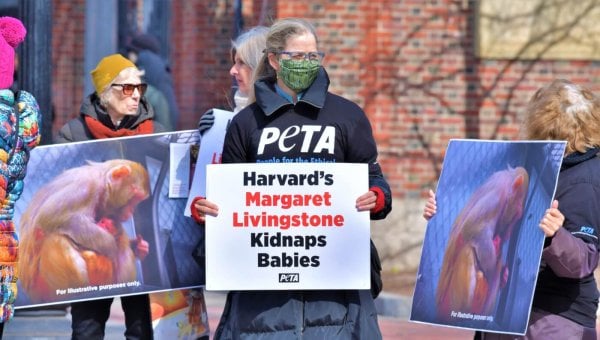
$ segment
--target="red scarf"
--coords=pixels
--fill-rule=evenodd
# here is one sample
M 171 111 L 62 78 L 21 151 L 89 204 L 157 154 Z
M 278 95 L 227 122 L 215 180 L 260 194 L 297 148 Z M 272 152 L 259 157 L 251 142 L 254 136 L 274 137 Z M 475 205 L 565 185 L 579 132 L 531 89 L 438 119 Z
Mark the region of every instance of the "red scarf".
M 85 122 L 94 138 L 98 139 L 129 136 L 145 134 L 150 134 L 154 132 L 153 124 L 152 120 L 146 120 L 141 123 L 133 129 L 129 129 L 123 128 L 124 129 L 113 130 L 107 127 L 99 121 L 89 116 L 84 115 Z

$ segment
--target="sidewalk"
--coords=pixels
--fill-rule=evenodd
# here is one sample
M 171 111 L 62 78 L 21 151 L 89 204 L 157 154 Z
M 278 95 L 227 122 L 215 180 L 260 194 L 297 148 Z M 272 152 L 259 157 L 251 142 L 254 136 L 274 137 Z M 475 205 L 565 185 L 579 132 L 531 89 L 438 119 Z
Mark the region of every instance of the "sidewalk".
M 469 340 L 473 338 L 473 331 L 416 323 L 408 321 L 410 315 L 411 303 L 411 297 L 382 292 L 379 298 L 375 300 L 376 305 L 379 315 L 379 322 L 384 340 L 412 339 L 423 340 Z M 70 340 L 71 331 L 70 314 L 58 313 L 43 312 L 19 313 L 14 319 L 5 326 L 3 339 L 11 339 L 22 340 L 26 339 L 43 340 Z M 226 293 L 217 292 L 205 292 L 206 303 L 211 333 L 211 340 L 214 333 L 224 306 Z M 122 340 L 124 332 L 124 318 L 120 303 L 120 299 L 116 298 L 111 309 L 111 315 L 106 328 L 106 340 Z M 597 327 L 599 337 L 600 339 L 600 327 Z M 155 340 L 172 340 L 157 338 Z
M 376 302 L 377 307 L 380 314 L 379 321 L 383 336 L 385 340 L 408 339 L 429 339 L 433 340 L 440 339 L 451 340 L 472 339 L 473 332 L 465 330 L 413 323 L 408 321 L 410 310 L 410 298 L 383 292 Z M 5 327 L 3 339 L 9 340 L 13 339 L 20 340 L 28 339 L 43 340 L 69 340 L 71 335 L 70 320 L 70 314 L 53 313 L 55 314 L 43 313 L 20 313 L 9 323 Z M 120 340 L 124 338 L 124 318 L 118 297 L 112 305 L 111 316 L 107 324 L 105 340 Z M 205 292 L 206 303 L 207 307 L 211 332 L 211 339 L 220 317 L 225 301 L 225 293 L 215 292 Z

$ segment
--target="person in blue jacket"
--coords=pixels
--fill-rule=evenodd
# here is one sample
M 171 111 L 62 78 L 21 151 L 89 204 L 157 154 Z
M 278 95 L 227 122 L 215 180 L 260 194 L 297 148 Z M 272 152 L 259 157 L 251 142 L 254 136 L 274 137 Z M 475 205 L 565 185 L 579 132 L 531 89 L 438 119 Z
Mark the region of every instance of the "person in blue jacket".
M 539 227 L 545 236 L 540 266 L 527 330 L 524 337 L 504 334 L 476 332 L 475 340 L 502 339 L 596 339 L 596 314 L 599 296 L 594 271 L 599 262 L 600 193 L 600 99 L 588 89 L 566 80 L 559 79 L 539 89 L 528 103 L 522 133 L 525 140 L 566 140 L 567 144 L 558 180 L 554 201 L 540 222 Z M 423 215 L 427 220 L 438 211 L 434 192 L 430 191 Z
M 179 107 L 177 97 L 175 93 L 174 83 L 171 69 L 168 62 L 160 54 L 161 49 L 158 39 L 152 35 L 147 33 L 140 33 L 133 37 L 127 47 L 127 58 L 135 63 L 138 68 L 144 72 L 143 80 L 151 87 L 148 93 L 150 101 L 154 106 L 157 115 L 156 121 L 161 123 L 168 131 L 177 130 L 179 119 Z M 167 101 L 168 111 L 157 111 L 158 106 L 153 104 L 164 99 Z M 165 97 L 156 99 L 155 97 L 162 97 L 161 94 Z M 165 117 L 166 113 L 170 116 Z
M 377 161 L 377 150 L 370 123 L 361 108 L 353 102 L 329 92 L 329 78 L 321 63 L 324 55 L 319 50 L 314 26 L 302 19 L 286 18 L 275 22 L 269 30 L 265 52 L 255 72 L 254 95 L 249 99 L 250 104 L 233 118 L 226 135 L 222 157 L 222 163 L 247 163 L 294 159 L 308 162 L 365 163 L 369 168 L 369 191 L 356 199 L 356 210 L 370 212 L 371 219 L 384 219 L 391 210 L 391 192 Z M 313 290 L 309 291 L 237 291 L 228 293 L 225 308 L 215 335 L 216 339 L 377 339 L 382 337 L 372 296 L 369 290 Z M 217 216 L 219 207 L 202 197 L 193 202 L 192 210 L 201 222 L 207 214 Z M 260 144 L 261 136 L 278 131 L 286 139 L 264 145 Z M 326 133 L 332 133 L 326 147 L 317 143 Z M 310 131 L 311 140 L 304 142 L 309 134 L 299 131 Z

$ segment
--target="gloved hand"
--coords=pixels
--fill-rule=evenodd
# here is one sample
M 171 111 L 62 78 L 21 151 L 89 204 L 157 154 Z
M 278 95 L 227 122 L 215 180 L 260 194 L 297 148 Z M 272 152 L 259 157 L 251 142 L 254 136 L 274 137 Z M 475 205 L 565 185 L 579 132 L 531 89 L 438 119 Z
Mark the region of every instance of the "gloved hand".
M 202 115 L 198 124 L 198 129 L 200 133 L 201 136 L 203 136 L 205 132 L 213 126 L 215 118 L 214 113 L 212 109 L 211 109 L 207 111 Z

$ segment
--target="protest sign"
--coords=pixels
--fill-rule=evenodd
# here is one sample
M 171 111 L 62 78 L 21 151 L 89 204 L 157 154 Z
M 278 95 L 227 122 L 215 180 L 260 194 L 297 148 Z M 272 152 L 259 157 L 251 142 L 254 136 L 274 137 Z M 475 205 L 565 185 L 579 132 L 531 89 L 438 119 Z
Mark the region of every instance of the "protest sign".
M 234 114 L 234 112 L 216 109 L 213 109 L 214 123 L 209 129 L 204 132 L 200 146 L 197 162 L 194 169 L 194 173 L 187 204 L 184 212 L 185 216 L 191 216 L 190 206 L 195 197 L 206 197 L 206 165 L 211 164 L 216 164 L 221 163 L 221 157 L 226 130 Z
M 313 289 L 370 289 L 370 228 L 369 211 L 358 212 L 355 207 L 356 198 L 368 191 L 368 170 L 366 164 L 317 163 L 288 163 L 262 164 L 216 164 L 207 166 L 207 198 L 219 206 L 218 217 L 207 216 L 206 225 L 207 290 L 264 290 Z
M 553 198 L 566 143 L 558 141 L 510 141 L 450 140 L 436 192 L 437 212 L 428 223 L 416 283 L 410 321 L 501 333 L 524 334 L 527 326 L 545 236 L 538 226 Z
M 16 308 L 186 288 L 198 287 L 204 285 L 204 272 L 190 255 L 202 236 L 201 230 L 193 220 L 183 215 L 186 198 L 168 198 L 172 186 L 170 172 L 176 168 L 179 186 L 190 176 L 190 161 L 185 157 L 171 157 L 170 152 L 172 144 L 196 145 L 198 140 L 197 131 L 178 132 L 42 146 L 31 152 L 23 193 L 15 207 L 15 223 L 20 235 L 19 293 L 15 304 Z M 175 159 L 186 160 L 179 164 L 171 164 Z

